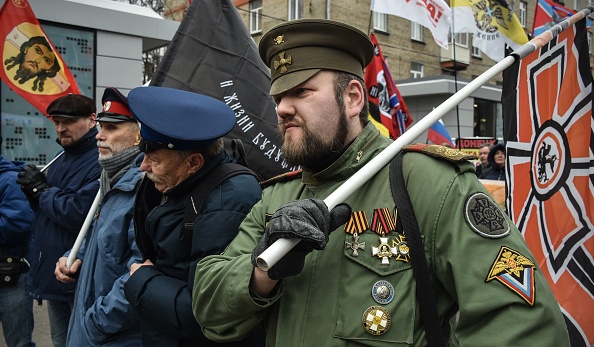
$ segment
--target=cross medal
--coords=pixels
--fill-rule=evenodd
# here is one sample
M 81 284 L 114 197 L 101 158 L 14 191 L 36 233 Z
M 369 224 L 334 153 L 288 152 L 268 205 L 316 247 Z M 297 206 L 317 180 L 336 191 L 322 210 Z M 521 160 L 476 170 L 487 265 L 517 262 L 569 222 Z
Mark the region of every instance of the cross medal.
M 359 243 L 358 241 L 359 237 L 356 231 L 353 235 L 353 242 L 351 242 L 345 241 L 345 249 L 349 249 L 350 248 L 353 252 L 352 251 L 352 256 L 358 256 L 358 249 L 364 250 L 365 248 L 365 242 L 363 242 Z
M 390 247 L 388 243 L 388 237 L 380 237 L 380 244 L 378 247 L 372 246 L 372 255 L 382 259 L 381 261 L 381 265 L 389 265 L 389 259 L 394 255 L 398 254 L 397 247 Z

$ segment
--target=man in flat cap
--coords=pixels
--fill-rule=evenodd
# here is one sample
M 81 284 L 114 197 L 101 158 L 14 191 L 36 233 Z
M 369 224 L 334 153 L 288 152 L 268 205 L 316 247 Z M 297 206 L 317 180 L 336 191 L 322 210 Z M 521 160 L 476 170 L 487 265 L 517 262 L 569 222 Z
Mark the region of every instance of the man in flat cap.
M 281 178 L 264 189 L 262 197 L 241 225 L 238 236 L 222 254 L 206 257 L 197 266 L 193 302 L 194 312 L 207 337 L 217 341 L 237 340 L 261 321 L 266 325 L 268 346 L 410 346 L 445 345 L 450 330 L 449 317 L 459 310 L 459 321 L 452 334 L 463 346 L 506 345 L 568 346 L 569 340 L 560 309 L 521 234 L 491 198 L 474 174 L 473 166 L 462 153 L 445 147 L 425 145 L 409 146 L 391 165 L 384 167 L 343 201 L 351 208 L 339 204 L 330 211 L 323 200 L 391 143 L 369 122 L 366 89 L 363 80 L 363 68 L 372 60 L 373 46 L 365 33 L 342 23 L 317 19 L 304 19 L 280 24 L 264 35 L 260 43 L 260 56 L 270 67 L 272 76 L 271 93 L 276 103 L 285 161 L 303 166 L 302 172 Z M 257 257 L 279 238 L 301 241 L 266 272 L 256 266 Z
M 35 165 L 29 164 L 20 171 L 17 180 L 35 213 L 34 230 L 29 277 L 33 298 L 47 301 L 52 342 L 55 347 L 65 346 L 68 324 L 72 308 L 75 284 L 65 284 L 57 282 L 54 272 L 56 262 L 64 253 L 72 247 L 99 188 L 99 177 L 101 169 L 97 161 L 98 154 L 95 139 L 97 134 L 96 123 L 96 105 L 92 98 L 76 94 L 71 94 L 58 98 L 49 104 L 47 113 L 53 122 L 58 137 L 57 141 L 64 149 L 63 154 L 53 162 L 47 171 L 47 178 Z
M 142 346 L 138 316 L 134 308 L 129 304 L 124 295 L 123 287 L 128 278 L 131 264 L 141 261 L 141 255 L 134 238 L 133 212 L 134 198 L 142 176 L 139 166 L 142 159 L 138 146 L 140 139 L 140 129 L 129 108 L 127 98 L 117 88 L 107 88 L 102 96 L 103 109 L 97 116 L 98 130 L 96 137 L 99 154 L 99 163 L 102 169 L 100 180 L 101 203 L 100 210 L 96 213 L 92 229 L 87 233 L 84 241 L 71 266 L 67 267 L 67 259 L 72 251 L 67 252 L 57 263 L 54 274 L 59 281 L 65 283 L 77 282 L 73 312 L 70 320 L 66 345 L 71 347 L 86 346 Z
M 139 87 L 129 93 L 130 108 L 141 125 L 140 149 L 145 153 L 140 169 L 146 172 L 146 176 L 141 183 L 135 205 L 134 217 L 137 242 L 145 262 L 131 265 L 131 276 L 125 284 L 126 297 L 139 313 L 144 346 L 209 346 L 217 344 L 205 338 L 192 312 L 192 289 L 196 263 L 206 255 L 221 253 L 236 234 L 240 223 L 261 195 L 261 189 L 256 178 L 245 170 L 227 171 L 237 166 L 223 148 L 222 137 L 232 130 L 235 123 L 235 114 L 225 103 L 212 98 L 187 91 L 158 87 Z M 263 346 L 265 341 L 259 329 L 249 336 L 228 346 Z

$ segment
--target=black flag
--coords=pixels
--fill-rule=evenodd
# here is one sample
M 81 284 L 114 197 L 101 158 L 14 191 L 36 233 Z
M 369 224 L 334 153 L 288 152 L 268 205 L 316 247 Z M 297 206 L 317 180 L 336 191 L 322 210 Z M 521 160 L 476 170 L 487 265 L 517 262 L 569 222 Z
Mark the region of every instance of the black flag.
M 255 171 L 264 179 L 296 169 L 287 165 L 282 158 L 280 145 L 281 141 L 277 129 L 277 119 L 274 102 L 269 94 L 270 82 L 269 68 L 260 59 L 257 47 L 231 0 L 194 0 L 191 4 L 152 79 L 151 85 L 187 90 L 210 96 L 223 101 L 234 110 L 236 117 L 236 124 L 233 130 L 225 137 L 227 146 L 232 139 L 241 139 L 246 151 L 245 158 L 250 168 Z

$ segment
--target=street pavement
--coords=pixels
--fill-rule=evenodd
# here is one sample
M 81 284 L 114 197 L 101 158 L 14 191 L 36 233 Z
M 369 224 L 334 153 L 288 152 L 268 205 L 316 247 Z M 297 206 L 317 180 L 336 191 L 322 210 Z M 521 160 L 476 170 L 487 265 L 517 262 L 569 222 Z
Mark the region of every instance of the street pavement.
M 37 302 L 34 302 L 33 308 L 34 314 L 35 325 L 33 333 L 33 340 L 36 344 L 37 347 L 53 347 L 51 340 L 50 330 L 47 312 L 47 306 L 45 302 L 42 306 L 37 305 Z M 7 347 L 3 337 L 2 328 L 0 324 L 0 347 Z

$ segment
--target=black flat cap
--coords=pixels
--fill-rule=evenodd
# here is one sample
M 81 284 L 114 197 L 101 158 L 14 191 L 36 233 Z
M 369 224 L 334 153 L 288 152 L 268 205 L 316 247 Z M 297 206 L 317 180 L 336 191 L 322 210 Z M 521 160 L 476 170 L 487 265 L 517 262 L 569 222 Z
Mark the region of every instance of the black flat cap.
M 46 113 L 51 117 L 64 117 L 68 118 L 87 117 L 96 112 L 96 106 L 94 100 L 83 95 L 77 94 L 69 94 L 58 98 L 51 102 L 47 108 Z

